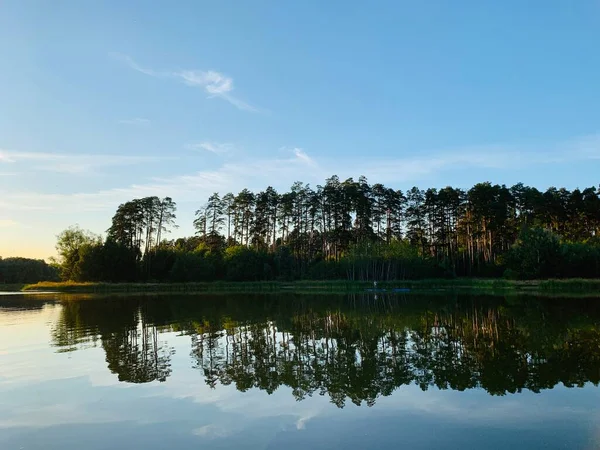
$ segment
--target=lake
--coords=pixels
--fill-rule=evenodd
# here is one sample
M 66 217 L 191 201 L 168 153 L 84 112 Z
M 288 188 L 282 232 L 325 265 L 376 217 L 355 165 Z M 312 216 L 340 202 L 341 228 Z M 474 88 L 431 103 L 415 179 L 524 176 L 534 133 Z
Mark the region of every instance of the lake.
M 4 449 L 282 449 L 363 449 L 367 448 L 448 449 L 600 449 L 600 302 L 596 299 L 471 296 L 363 295 L 210 295 L 109 296 L 57 295 L 0 296 L 0 447 Z

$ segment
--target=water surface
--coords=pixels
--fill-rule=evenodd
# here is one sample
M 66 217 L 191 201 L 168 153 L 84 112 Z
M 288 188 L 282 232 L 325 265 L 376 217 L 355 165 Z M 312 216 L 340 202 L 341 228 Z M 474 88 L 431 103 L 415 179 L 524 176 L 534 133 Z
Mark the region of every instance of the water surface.
M 479 297 L 444 297 L 349 295 L 252 295 L 118 296 L 62 295 L 50 296 L 7 296 L 0 299 L 0 449 L 154 449 L 241 448 L 264 449 L 377 448 L 600 449 L 600 304 L 598 300 Z

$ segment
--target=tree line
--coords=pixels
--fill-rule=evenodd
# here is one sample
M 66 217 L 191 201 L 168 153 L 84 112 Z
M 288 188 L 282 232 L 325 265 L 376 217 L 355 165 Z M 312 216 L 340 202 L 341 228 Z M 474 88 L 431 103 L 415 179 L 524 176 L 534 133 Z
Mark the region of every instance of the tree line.
M 595 187 L 570 190 L 552 187 L 544 191 L 518 183 L 512 187 L 484 182 L 465 190 L 451 187 L 422 189 L 414 187 L 404 192 L 379 184 L 370 184 L 365 177 L 341 181 L 336 175 L 314 188 L 296 181 L 288 192 L 278 193 L 272 186 L 256 193 L 244 188 L 238 195 L 213 193 L 195 213 L 195 236 L 169 240 L 166 235 L 175 227 L 176 203 L 170 198 L 147 197 L 126 202 L 118 207 L 105 239 L 76 228 L 67 229 L 59 237 L 57 246 L 63 279 L 117 281 L 151 280 L 158 281 L 262 280 L 283 279 L 349 279 L 358 280 L 469 276 L 525 278 L 572 277 L 600 277 L 600 190 Z
M 55 266 L 47 264 L 44 260 L 16 257 L 4 258 L 0 257 L 0 284 L 22 284 L 35 283 L 42 280 L 51 281 L 59 281 L 59 274 Z

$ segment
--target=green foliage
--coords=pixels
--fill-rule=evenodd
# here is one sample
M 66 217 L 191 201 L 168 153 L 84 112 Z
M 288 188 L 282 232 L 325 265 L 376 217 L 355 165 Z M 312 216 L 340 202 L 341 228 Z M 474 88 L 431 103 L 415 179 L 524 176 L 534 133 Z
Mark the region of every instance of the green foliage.
M 121 282 L 130 282 L 135 281 L 138 277 L 138 268 L 137 263 L 138 253 L 135 249 L 131 249 L 108 238 L 102 247 L 103 257 L 103 275 L 99 278 L 104 281 Z
M 161 243 L 161 238 L 170 231 L 170 227 L 177 227 L 174 222 L 175 218 L 176 204 L 169 196 L 161 199 L 154 196 L 130 201 L 120 205 L 112 219 L 112 224 L 108 231 L 108 238 L 129 249 L 137 252 L 139 259 L 142 255 L 146 255 Z M 151 259 L 147 259 L 145 269 L 148 274 Z
M 289 281 L 294 279 L 294 259 L 289 247 L 285 246 L 279 246 L 275 252 L 273 258 L 275 269 L 276 274 L 278 279 L 283 280 Z
M 78 248 L 77 259 L 72 271 L 70 279 L 74 281 L 100 281 L 105 278 L 104 269 L 106 267 L 104 259 L 103 245 L 100 243 L 95 243 L 91 244 L 85 244 Z
M 226 269 L 225 278 L 230 281 L 254 281 L 263 280 L 272 275 L 272 270 L 270 264 L 270 259 L 266 253 L 257 251 L 242 245 L 229 247 L 225 250 L 224 257 L 224 264 Z
M 15 257 L 13 258 L 0 258 L 0 283 L 7 284 L 21 284 L 36 283 L 40 281 L 59 281 L 58 269 L 42 260 Z
M 147 252 L 142 259 L 142 267 L 146 268 L 145 278 L 149 281 L 163 280 L 167 280 L 178 257 L 178 252 L 172 248 L 164 247 L 159 247 Z
M 561 247 L 561 267 L 560 276 L 570 278 L 592 278 L 600 276 L 600 245 L 591 239 L 588 243 L 564 243 Z
M 62 279 L 68 281 L 103 281 L 120 282 L 133 281 L 138 278 L 138 253 L 136 249 L 132 249 L 109 238 L 103 243 L 100 237 L 76 227 L 72 227 L 60 233 L 57 247 L 59 258 L 57 265 Z
M 107 240 L 104 245 L 99 237 L 75 227 L 61 233 L 57 244 L 61 277 L 66 280 L 125 280 L 167 282 L 171 280 L 205 281 L 334 280 L 404 280 L 465 277 L 524 279 L 558 277 L 600 277 L 600 192 L 594 187 L 572 191 L 552 187 L 544 191 L 520 184 L 510 187 L 484 182 L 465 190 L 450 187 L 423 189 L 413 187 L 405 192 L 378 184 L 370 185 L 365 177 L 342 179 L 334 175 L 315 188 L 301 182 L 294 182 L 289 191 L 280 194 L 271 187 L 256 193 L 244 188 L 238 195 L 213 193 L 196 213 L 194 225 L 198 235 L 169 241 L 163 238 L 174 225 L 176 203 L 170 198 L 146 197 L 121 204 L 113 217 Z
M 424 258 L 419 255 L 418 248 L 403 240 L 393 240 L 389 243 L 377 241 L 365 241 L 351 245 L 348 251 L 340 260 L 346 271 L 346 278 L 353 280 L 395 280 L 421 278 L 436 276 L 438 271 L 443 270 L 440 264 L 432 259 Z
M 57 237 L 56 249 L 58 254 L 58 263 L 60 270 L 60 275 L 63 280 L 69 280 L 78 281 L 89 275 L 89 267 L 97 262 L 80 262 L 80 260 L 85 254 L 92 258 L 96 256 L 91 256 L 94 252 L 92 248 L 101 244 L 101 237 L 81 228 L 76 225 L 68 228 L 60 233 Z
M 179 253 L 171 270 L 169 277 L 171 281 L 176 282 L 210 281 L 215 279 L 217 271 L 217 260 L 209 254 L 203 254 L 199 252 L 193 252 L 191 253 Z
M 558 237 L 549 231 L 539 228 L 525 228 L 519 235 L 517 241 L 506 254 L 506 267 L 513 272 L 509 274 L 517 274 L 518 277 L 524 279 L 541 279 L 555 276 L 559 271 L 561 260 L 561 247 Z

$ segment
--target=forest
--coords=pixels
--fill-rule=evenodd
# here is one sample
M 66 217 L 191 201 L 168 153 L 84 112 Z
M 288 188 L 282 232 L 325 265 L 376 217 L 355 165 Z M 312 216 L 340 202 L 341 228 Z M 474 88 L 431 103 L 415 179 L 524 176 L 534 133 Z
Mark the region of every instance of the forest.
M 57 247 L 58 259 L 53 262 L 63 280 L 124 282 L 143 281 L 159 282 L 293 280 L 393 280 L 456 277 L 503 277 L 511 279 L 600 278 L 600 188 L 570 189 L 550 187 L 544 191 L 520 183 L 511 187 L 484 182 L 465 190 L 451 187 L 422 189 L 415 187 L 403 192 L 380 184 L 370 184 L 365 177 L 342 181 L 335 175 L 314 187 L 295 181 L 288 192 L 279 193 L 270 186 L 261 192 L 213 193 L 196 211 L 194 223 L 195 236 L 169 239 L 169 234 L 176 226 L 176 203 L 170 198 L 146 197 L 121 204 L 115 212 L 105 238 L 77 227 L 66 229 L 58 236 Z
M 54 281 L 59 280 L 59 269 L 54 265 L 47 264 L 44 260 L 17 257 L 5 258 L 0 257 L 0 284 L 15 285 L 34 283 L 41 281 Z

